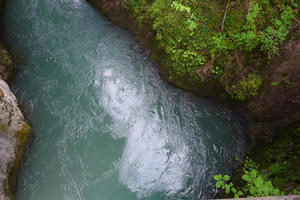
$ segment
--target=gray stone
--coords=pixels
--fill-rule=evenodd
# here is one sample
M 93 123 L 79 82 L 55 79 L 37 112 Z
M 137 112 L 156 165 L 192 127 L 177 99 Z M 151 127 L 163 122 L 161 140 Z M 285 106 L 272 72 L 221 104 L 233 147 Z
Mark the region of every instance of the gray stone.
M 19 165 L 20 161 L 25 149 L 25 143 L 27 143 L 30 132 L 30 129 L 25 120 L 23 115 L 18 107 L 18 103 L 16 98 L 10 90 L 6 82 L 0 79 L 0 200 L 9 200 L 11 195 L 8 181 L 11 174 L 14 180 L 16 172 L 12 171 L 14 165 Z

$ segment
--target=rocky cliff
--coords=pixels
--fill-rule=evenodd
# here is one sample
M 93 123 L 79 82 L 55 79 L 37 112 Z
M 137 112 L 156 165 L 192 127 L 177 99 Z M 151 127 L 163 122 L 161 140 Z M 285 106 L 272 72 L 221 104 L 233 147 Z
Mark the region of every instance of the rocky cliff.
M 30 126 L 27 123 L 25 119 L 18 106 L 18 103 L 16 98 L 5 81 L 10 77 L 12 73 L 15 66 L 10 55 L 7 50 L 4 46 L 0 40 L 0 200 L 7 200 L 14 199 L 13 191 L 14 191 L 17 179 L 17 172 L 19 167 L 31 134 Z M 0 1 L 0 15 L 2 14 L 1 9 L 3 6 L 3 1 Z
M 17 170 L 21 162 L 22 154 L 23 156 L 30 134 L 30 127 L 26 122 L 23 115 L 19 109 L 17 100 L 13 94 L 10 90 L 6 82 L 0 79 L 0 111 L 1 109 L 0 118 L 0 199 L 10 199 L 13 190 L 16 183 L 16 176 Z
M 295 122 L 299 124 L 300 116 L 300 39 L 292 40 L 292 39 L 284 43 L 282 52 L 280 57 L 272 63 L 266 66 L 263 71 L 263 76 L 264 84 L 261 93 L 246 103 L 247 110 L 246 108 L 247 113 L 250 113 L 250 118 L 256 122 L 255 126 L 252 130 L 251 136 L 254 137 L 272 138 L 273 134 Z

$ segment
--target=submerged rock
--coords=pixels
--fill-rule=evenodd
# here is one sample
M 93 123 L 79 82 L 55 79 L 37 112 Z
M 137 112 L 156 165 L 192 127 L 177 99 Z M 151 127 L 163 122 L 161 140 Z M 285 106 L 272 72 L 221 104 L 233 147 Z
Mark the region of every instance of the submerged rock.
M 12 192 L 14 188 L 16 181 L 16 173 L 19 166 L 21 162 L 22 154 L 23 156 L 30 134 L 30 127 L 26 122 L 23 115 L 18 107 L 18 103 L 16 98 L 10 90 L 6 82 L 0 79 L 0 139 L 0 200 L 7 200 L 12 198 Z

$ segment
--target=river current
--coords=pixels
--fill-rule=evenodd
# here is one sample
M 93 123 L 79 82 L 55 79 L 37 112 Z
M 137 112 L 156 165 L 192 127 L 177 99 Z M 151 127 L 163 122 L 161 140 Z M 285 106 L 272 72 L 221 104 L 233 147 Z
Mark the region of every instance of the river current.
M 243 147 L 243 127 L 239 117 L 228 108 L 179 89 L 169 84 L 159 76 L 156 65 L 139 46 L 131 33 L 109 22 L 95 9 L 83 0 L 7 0 L 4 20 L 4 38 L 17 62 L 19 70 L 10 85 L 18 98 L 34 131 L 34 140 L 21 171 L 17 191 L 17 199 L 22 200 L 125 200 L 144 199 L 154 200 L 173 199 L 203 199 L 211 197 L 216 193 L 213 178 L 216 173 L 231 173 L 236 163 L 235 158 L 241 155 Z

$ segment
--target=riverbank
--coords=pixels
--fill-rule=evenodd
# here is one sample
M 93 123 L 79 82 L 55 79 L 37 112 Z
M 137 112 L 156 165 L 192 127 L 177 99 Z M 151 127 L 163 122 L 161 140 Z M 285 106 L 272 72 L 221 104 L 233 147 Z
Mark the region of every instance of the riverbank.
M 253 157 L 258 157 L 257 161 L 268 169 L 272 164 L 282 157 L 274 154 L 266 153 L 276 149 L 277 154 L 281 154 L 284 159 L 279 161 L 283 163 L 291 161 L 292 164 L 299 157 L 297 150 L 300 148 L 294 145 L 295 138 L 299 138 L 297 129 L 300 125 L 300 67 L 300 44 L 299 31 L 296 24 L 296 31 L 291 34 L 286 41 L 282 43 L 280 50 L 280 56 L 276 58 L 271 62 L 256 62 L 256 56 L 248 58 L 244 57 L 243 60 L 252 59 L 253 63 L 260 63 L 253 67 L 258 71 L 262 82 L 258 92 L 245 100 L 238 100 L 232 97 L 223 83 L 234 82 L 239 82 L 243 77 L 234 77 L 230 76 L 230 69 L 221 79 L 208 78 L 201 81 L 195 81 L 186 77 L 176 77 L 173 72 L 172 66 L 168 65 L 167 57 L 169 56 L 159 45 L 155 31 L 153 31 L 151 22 L 147 21 L 139 20 L 133 14 L 134 10 L 131 7 L 120 0 L 109 1 L 105 0 L 86 0 L 101 11 L 109 20 L 126 28 L 133 32 L 143 48 L 159 63 L 159 70 L 161 75 L 171 83 L 177 86 L 203 96 L 213 97 L 233 106 L 242 112 L 246 120 L 252 121 L 247 133 L 249 150 L 248 153 Z M 203 67 L 209 76 L 212 75 L 214 60 Z M 286 169 L 281 169 L 282 172 L 279 177 L 285 177 L 291 168 L 287 167 Z M 239 65 L 239 60 L 235 57 L 231 65 Z M 297 186 L 299 179 L 298 174 L 293 183 L 293 187 Z M 293 173 L 297 173 L 300 169 L 296 167 L 292 169 Z M 257 156 L 260 154 L 266 155 L 265 157 Z M 289 160 L 290 156 L 296 159 Z M 288 147 L 294 147 L 293 151 Z M 245 56 L 240 54 L 236 57 Z M 294 138 L 292 139 L 281 139 L 283 138 Z
M 31 131 L 30 127 L 26 121 L 18 106 L 17 100 L 13 93 L 10 91 L 9 87 L 6 82 L 12 75 L 15 68 L 15 64 L 14 64 L 12 59 L 4 45 L 0 42 L 0 111 L 1 109 L 0 118 L 0 200 L 10 200 L 15 198 L 14 195 L 15 188 L 17 181 L 17 173 L 22 161 L 22 158 L 26 149 L 31 135 Z M 2 14 L 2 9 L 4 5 L 4 1 L 0 0 L 0 18 Z
M 170 70 L 172 70 L 172 66 L 167 66 L 164 62 L 163 58 L 169 56 L 158 46 L 158 42 L 155 38 L 155 33 L 151 28 L 151 24 L 147 24 L 139 23 L 131 13 L 131 10 L 125 5 L 123 1 L 117 0 L 112 1 L 100 0 L 87 0 L 93 5 L 99 9 L 108 19 L 115 23 L 127 28 L 135 34 L 136 38 L 144 49 L 151 54 L 151 57 L 158 61 L 160 74 L 171 83 L 177 86 L 191 91 L 199 95 L 216 98 L 224 102 L 234 106 L 243 112 L 246 119 L 252 119 L 255 123 L 255 131 L 249 134 L 252 140 L 259 139 L 264 139 L 267 141 L 272 141 L 274 131 L 286 127 L 300 118 L 300 112 L 298 108 L 300 107 L 300 71 L 299 67 L 300 59 L 300 39 L 292 38 L 283 44 L 281 55 L 271 63 L 264 66 L 261 73 L 263 77 L 263 85 L 259 94 L 246 101 L 238 101 L 232 98 L 228 94 L 218 81 L 214 80 L 206 80 L 200 84 L 189 82 L 193 80 L 183 79 L 170 79 Z
M 17 197 L 23 200 L 40 199 L 62 199 L 66 197 L 76 199 L 112 199 L 132 200 L 144 198 L 156 200 L 194 198 L 205 199 L 211 197 L 215 192 L 213 175 L 225 169 L 229 174 L 237 163 L 234 157 L 242 154 L 244 141 L 243 132 L 244 127 L 240 117 L 227 107 L 192 94 L 168 84 L 157 72 L 156 65 L 143 51 L 129 32 L 109 22 L 85 1 L 50 1 L 44 2 L 37 0 L 29 1 L 7 0 L 5 15 L 5 28 L 3 36 L 20 67 L 10 86 L 20 99 L 34 126 L 34 141 L 20 175 L 17 190 Z

